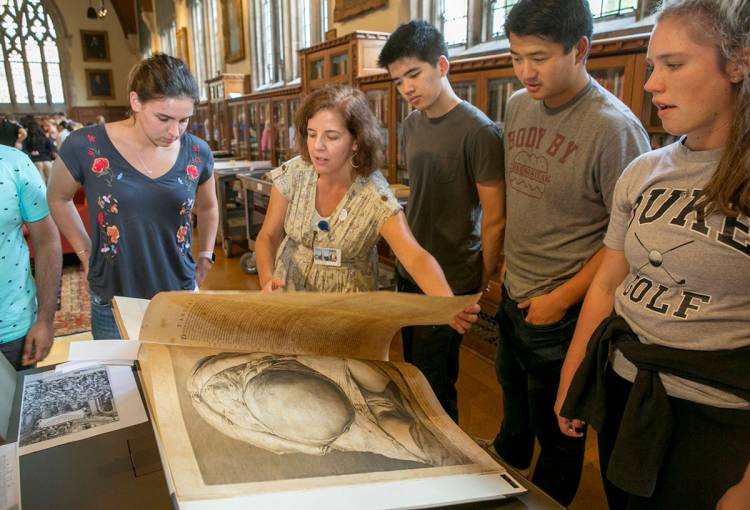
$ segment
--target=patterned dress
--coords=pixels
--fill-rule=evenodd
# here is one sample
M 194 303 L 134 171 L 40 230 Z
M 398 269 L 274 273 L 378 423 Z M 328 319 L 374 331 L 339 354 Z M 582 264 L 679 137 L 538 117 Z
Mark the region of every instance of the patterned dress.
M 330 216 L 328 232 L 314 226 L 317 174 L 311 164 L 307 163 L 300 157 L 296 157 L 272 171 L 271 176 L 274 184 L 278 190 L 289 202 L 284 223 L 286 236 L 278 249 L 275 265 L 274 276 L 285 281 L 287 290 L 302 290 L 328 292 L 372 291 L 377 288 L 377 245 L 380 230 L 387 219 L 402 210 L 383 176 L 378 170 L 368 177 L 358 176 Z M 341 266 L 318 265 L 313 262 L 313 247 L 341 249 Z

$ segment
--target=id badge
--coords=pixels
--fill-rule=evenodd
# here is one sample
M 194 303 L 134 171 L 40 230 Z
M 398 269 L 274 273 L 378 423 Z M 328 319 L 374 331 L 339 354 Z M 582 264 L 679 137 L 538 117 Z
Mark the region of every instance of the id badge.
M 320 265 L 341 267 L 341 250 L 332 248 L 320 247 L 314 247 L 313 256 L 314 264 Z

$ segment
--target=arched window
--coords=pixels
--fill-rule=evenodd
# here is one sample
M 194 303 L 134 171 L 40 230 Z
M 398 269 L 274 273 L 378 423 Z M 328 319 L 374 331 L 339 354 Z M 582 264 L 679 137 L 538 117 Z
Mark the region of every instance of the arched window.
M 0 104 L 61 105 L 65 102 L 60 67 L 60 61 L 55 29 L 51 18 L 45 11 L 41 0 L 0 0 L 0 45 L 2 46 L 0 56 Z

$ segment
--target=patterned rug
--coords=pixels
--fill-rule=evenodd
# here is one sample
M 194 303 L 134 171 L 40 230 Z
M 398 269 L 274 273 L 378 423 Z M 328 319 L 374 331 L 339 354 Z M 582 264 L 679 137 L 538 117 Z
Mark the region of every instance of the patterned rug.
M 56 337 L 74 334 L 90 330 L 90 301 L 87 283 L 84 278 L 82 268 L 76 265 L 63 266 L 61 288 L 58 306 L 54 321 L 54 328 Z

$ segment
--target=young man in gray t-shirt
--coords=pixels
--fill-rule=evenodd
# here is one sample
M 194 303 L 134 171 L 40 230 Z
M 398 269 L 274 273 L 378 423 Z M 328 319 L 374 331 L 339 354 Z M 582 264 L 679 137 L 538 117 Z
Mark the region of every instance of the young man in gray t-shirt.
M 505 22 L 515 74 L 526 88 L 510 98 L 505 121 L 505 169 L 507 216 L 505 243 L 506 268 L 502 300 L 496 316 L 501 331 L 495 366 L 503 389 L 504 419 L 493 445 L 499 454 L 516 468 L 525 469 L 530 465 L 535 437 L 542 448 L 532 481 L 566 507 L 576 494 L 582 467 L 585 437 L 571 438 L 560 433 L 553 408 L 563 361 L 577 321 L 580 304 L 600 261 L 600 252 L 608 222 L 613 188 L 624 167 L 633 159 L 649 149 L 647 135 L 637 119 L 623 103 L 590 78 L 585 66 L 593 29 L 592 17 L 587 3 L 580 0 L 522 0 L 514 6 Z
M 479 110 L 457 97 L 448 80 L 449 65 L 446 46 L 442 34 L 427 22 L 413 21 L 396 28 L 380 53 L 379 64 L 387 68 L 399 92 L 415 109 L 404 122 L 404 149 L 409 173 L 410 195 L 406 212 L 409 225 L 417 241 L 439 261 L 454 294 L 476 293 L 484 288 L 499 266 L 504 218 L 503 154 L 501 135 L 496 125 Z M 457 396 L 455 386 L 458 375 L 459 350 L 462 336 L 446 326 L 403 328 L 404 356 L 422 371 L 445 410 L 454 420 L 458 421 Z M 420 292 L 414 281 L 399 263 L 397 276 L 399 291 Z

